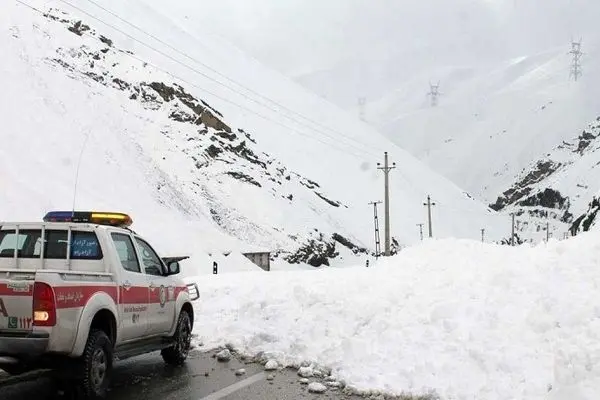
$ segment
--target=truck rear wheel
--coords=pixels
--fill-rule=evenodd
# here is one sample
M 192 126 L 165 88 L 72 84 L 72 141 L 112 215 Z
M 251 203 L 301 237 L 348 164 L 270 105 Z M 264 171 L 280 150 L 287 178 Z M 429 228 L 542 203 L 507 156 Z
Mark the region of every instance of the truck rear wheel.
M 174 365 L 182 365 L 187 358 L 191 346 L 192 328 L 191 319 L 189 313 L 185 310 L 181 310 L 178 321 L 178 324 L 173 338 L 175 342 L 173 346 L 163 349 L 161 352 L 163 359 L 167 364 Z
M 92 328 L 82 357 L 83 365 L 83 378 L 80 382 L 80 388 L 82 392 L 83 398 L 92 400 L 101 399 L 105 399 L 109 385 L 113 367 L 113 347 L 111 341 L 104 331 Z

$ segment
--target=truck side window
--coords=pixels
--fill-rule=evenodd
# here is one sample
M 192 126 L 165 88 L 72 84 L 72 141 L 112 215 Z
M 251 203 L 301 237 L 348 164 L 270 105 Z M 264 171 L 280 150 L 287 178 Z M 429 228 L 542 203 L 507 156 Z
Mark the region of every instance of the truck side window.
M 14 257 L 14 248 L 17 247 L 17 256 L 20 258 L 37 258 L 40 256 L 41 246 L 41 230 L 35 230 L 23 229 L 19 231 L 18 239 L 15 230 L 5 231 L 7 230 L 0 231 L 0 257 Z
M 145 268 L 146 274 L 159 276 L 163 276 L 163 269 L 161 261 L 158 256 L 150 246 L 149 244 L 142 240 L 137 237 L 135 237 L 136 242 L 140 248 L 142 256 L 142 262 Z
M 141 271 L 139 263 L 134 248 L 133 243 L 129 235 L 118 233 L 111 233 L 111 237 L 115 245 L 122 267 L 126 270 L 132 272 L 140 273 Z
M 0 257 L 4 257 L 11 258 L 14 256 L 14 252 L 15 246 L 17 249 L 18 257 L 23 257 L 23 250 L 29 236 L 28 232 L 21 231 L 17 239 L 16 233 L 14 230 L 10 231 L 3 230 L 5 231 L 0 231 Z
M 81 231 L 73 230 L 71 239 L 70 258 L 76 260 L 101 260 L 103 256 L 96 234 L 92 232 Z M 68 244 L 68 232 L 65 230 L 47 230 L 45 237 L 45 248 L 44 253 L 46 259 L 66 259 Z

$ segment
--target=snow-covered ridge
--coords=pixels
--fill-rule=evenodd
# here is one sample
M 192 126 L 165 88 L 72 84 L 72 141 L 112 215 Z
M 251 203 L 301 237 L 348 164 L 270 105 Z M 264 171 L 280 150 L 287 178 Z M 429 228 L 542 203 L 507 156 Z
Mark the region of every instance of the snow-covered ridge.
M 599 2 L 591 0 L 546 0 L 542 9 L 535 1 L 483 1 L 443 0 L 367 3 L 335 1 L 309 18 L 311 6 L 293 1 L 285 7 L 278 7 L 275 0 L 263 0 L 260 6 L 235 8 L 235 12 L 227 13 L 235 1 L 206 1 L 200 6 L 185 0 L 175 0 L 173 8 L 166 11 L 193 31 L 221 35 L 273 65 L 298 64 L 286 68 L 288 75 L 357 116 L 363 114 L 367 123 L 375 126 L 392 140 L 481 201 L 490 204 L 524 177 L 521 173 L 532 169 L 531 163 L 542 159 L 563 141 L 570 141 L 580 129 L 599 115 L 600 99 L 597 95 L 600 43 L 595 23 L 600 17 Z M 581 41 L 582 53 L 579 61 L 581 74 L 576 83 L 570 70 L 573 60 L 571 41 Z M 574 204 L 579 201 L 563 193 L 572 205 L 562 204 L 557 220 L 569 221 L 568 207 L 576 213 L 584 209 Z M 545 214 L 541 219 L 522 214 L 523 220 L 537 232 L 537 226 L 545 227 Z M 436 108 L 431 106 L 430 83 L 441 84 Z M 310 18 L 314 25 L 301 36 L 298 27 L 306 25 L 281 21 L 300 21 Z M 206 8 L 222 14 L 228 25 L 209 20 Z M 537 181 L 545 169 L 557 167 L 543 163 L 530 178 Z M 326 37 L 308 51 L 304 42 L 318 36 Z M 285 43 L 269 35 L 270 30 L 287 34 Z M 558 223 L 554 233 L 561 235 L 568 223 Z M 549 191 L 542 199 L 532 201 L 554 201 Z M 141 0 L 156 5 L 161 0 Z
M 598 221 L 596 218 L 600 209 L 600 198 L 597 194 L 590 203 L 586 212 L 582 214 L 574 220 L 572 226 L 571 224 L 570 233 L 573 235 L 575 235 L 595 229 L 599 226 Z
M 64 69 L 70 77 L 84 82 L 90 80 L 121 93 L 125 97 L 143 108 L 161 114 L 156 118 L 169 121 L 163 123 L 160 131 L 162 146 L 156 147 L 157 138 L 140 138 L 147 142 L 148 148 L 159 160 L 160 167 L 176 180 L 181 192 L 191 197 L 199 197 L 203 199 L 213 221 L 226 233 L 243 241 L 255 243 L 266 248 L 275 240 L 284 248 L 273 254 L 293 252 L 294 247 L 301 247 L 297 253 L 289 254 L 286 260 L 303 263 L 315 258 L 312 253 L 324 254 L 318 248 L 324 245 L 356 247 L 351 241 L 338 240 L 345 237 L 338 233 L 326 239 L 321 233 L 317 244 L 310 233 L 305 237 L 302 232 L 288 232 L 288 238 L 282 240 L 280 232 L 263 227 L 238 208 L 229 206 L 204 182 L 211 181 L 224 185 L 235 185 L 235 181 L 259 188 L 272 197 L 278 197 L 293 207 L 296 196 L 303 198 L 313 196 L 315 202 L 322 201 L 326 207 L 349 207 L 330 197 L 321 187 L 319 183 L 290 170 L 280 161 L 260 150 L 260 144 L 248 133 L 239 127 L 235 132 L 225 121 L 224 115 L 202 99 L 197 99 L 182 86 L 136 57 L 132 52 L 122 50 L 115 46 L 112 39 L 101 34 L 80 20 L 72 18 L 64 11 L 51 9 L 44 15 L 49 19 L 63 24 L 66 29 L 74 34 L 82 37 L 82 44 L 78 47 L 58 47 L 56 56 L 48 60 Z M 329 264 L 329 258 L 334 258 L 340 252 L 330 251 L 326 257 L 316 257 L 320 262 L 310 262 L 315 266 Z M 151 81 L 139 80 L 143 75 L 147 76 Z M 187 156 L 180 158 L 177 151 Z M 303 247 L 305 239 L 309 248 Z M 360 248 L 362 253 L 367 253 L 366 249 Z M 123 57 L 124 53 L 133 57 Z M 180 181 L 184 175 L 187 179 Z
M 569 140 L 565 140 L 542 158 L 533 162 L 517 176 L 514 184 L 502 193 L 494 203 L 490 205 L 493 209 L 514 212 L 522 218 L 530 221 L 522 225 L 523 230 L 545 230 L 546 223 L 549 219 L 558 233 L 572 231 L 571 225 L 580 214 L 584 213 L 589 203 L 598 190 L 597 180 L 600 176 L 600 117 L 591 123 L 576 136 Z

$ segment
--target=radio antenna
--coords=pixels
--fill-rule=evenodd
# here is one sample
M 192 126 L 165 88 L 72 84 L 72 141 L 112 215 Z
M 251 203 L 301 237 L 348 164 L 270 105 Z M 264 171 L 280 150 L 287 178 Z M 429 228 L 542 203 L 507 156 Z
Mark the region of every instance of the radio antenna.
M 89 138 L 90 134 L 89 129 L 85 135 L 85 138 L 81 148 L 79 157 L 76 170 L 75 182 L 74 187 L 73 200 L 72 213 L 72 217 L 74 217 L 75 204 L 77 191 L 78 179 L 80 167 L 81 162 L 83 153 L 87 142 Z

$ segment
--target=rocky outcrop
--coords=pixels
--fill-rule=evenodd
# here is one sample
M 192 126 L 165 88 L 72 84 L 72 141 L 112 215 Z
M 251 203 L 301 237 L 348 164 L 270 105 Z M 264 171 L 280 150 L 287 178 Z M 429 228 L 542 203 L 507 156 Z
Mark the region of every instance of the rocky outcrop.
M 488 205 L 494 210 L 499 211 L 508 205 L 514 204 L 523 198 L 529 195 L 533 190 L 531 186 L 543 180 L 553 174 L 561 167 L 561 163 L 556 163 L 551 160 L 545 160 L 543 161 L 538 161 L 534 168 L 520 180 L 498 197 L 495 203 Z
M 316 239 L 311 239 L 299 248 L 293 253 L 284 257 L 286 261 L 293 264 L 305 263 L 314 267 L 329 266 L 330 264 L 329 260 L 335 258 L 340 254 L 336 250 L 336 241 L 332 240 L 325 240 L 324 236 L 321 232 Z
M 579 233 L 589 231 L 591 227 L 595 224 L 597 215 L 600 210 L 600 200 L 598 197 L 594 197 L 590 203 L 587 212 L 577 218 L 571 225 L 570 230 L 571 235 L 575 236 Z
M 368 254 L 368 250 L 353 243 L 348 239 L 338 233 L 335 233 L 332 235 L 332 239 L 337 242 L 349 249 L 355 254 Z

